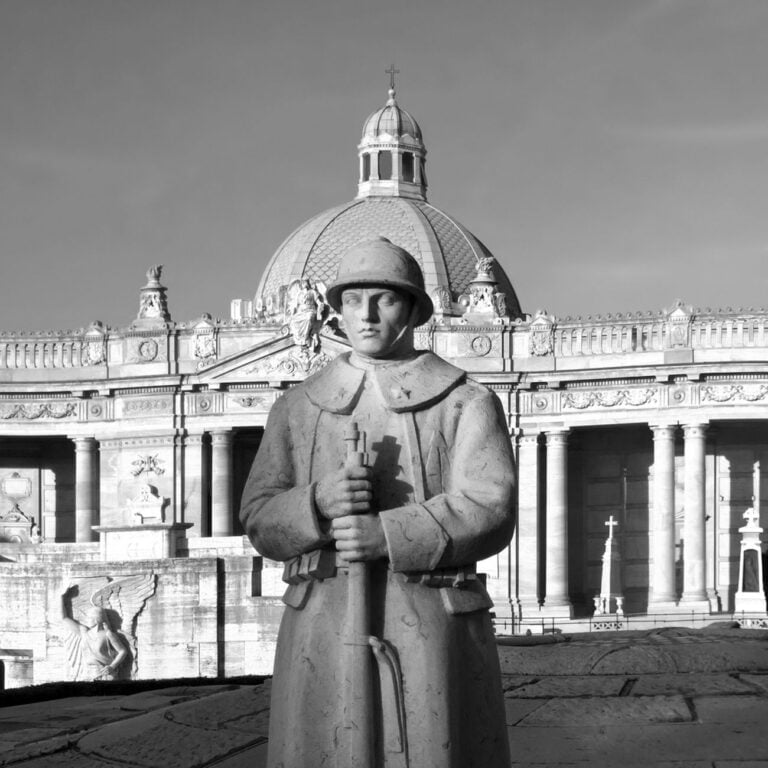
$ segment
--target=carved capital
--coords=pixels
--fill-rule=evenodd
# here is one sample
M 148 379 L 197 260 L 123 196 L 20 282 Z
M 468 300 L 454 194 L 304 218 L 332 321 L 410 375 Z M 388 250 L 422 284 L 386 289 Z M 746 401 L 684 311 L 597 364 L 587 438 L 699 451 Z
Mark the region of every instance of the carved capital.
M 233 432 L 230 430 L 218 430 L 210 432 L 212 446 L 220 448 L 225 448 L 232 445 L 233 439 Z
M 98 441 L 93 437 L 83 437 L 79 436 L 72 438 L 76 453 L 94 453 L 98 448 Z
M 549 431 L 545 431 L 546 442 L 547 446 L 563 446 L 567 445 L 570 432 L 567 428 Z
M 697 423 L 691 424 L 683 425 L 684 436 L 686 440 L 693 439 L 702 439 L 706 438 L 706 434 L 708 427 L 708 423 Z
M 540 440 L 540 432 L 526 432 L 518 435 L 517 440 L 520 447 L 524 446 L 527 448 L 538 447 Z
M 653 441 L 667 441 L 674 440 L 677 427 L 676 425 L 656 425 L 650 424 L 649 426 L 653 432 Z

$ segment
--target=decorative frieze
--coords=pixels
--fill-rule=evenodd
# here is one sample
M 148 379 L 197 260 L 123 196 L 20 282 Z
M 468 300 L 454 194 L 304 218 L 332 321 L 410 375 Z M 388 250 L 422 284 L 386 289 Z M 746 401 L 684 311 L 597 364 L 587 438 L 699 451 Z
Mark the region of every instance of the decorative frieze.
M 593 391 L 583 392 L 565 392 L 562 396 L 562 409 L 568 408 L 582 410 L 595 407 L 608 408 L 623 406 L 638 407 L 657 404 L 658 400 L 658 388 L 647 388 L 638 390 Z
M 230 397 L 229 400 L 244 408 L 248 409 L 265 410 L 272 404 L 272 397 L 266 394 L 261 395 L 239 395 Z
M 329 363 L 333 358 L 325 352 L 313 353 L 306 347 L 301 347 L 287 351 L 282 354 L 259 361 L 245 370 L 245 374 L 260 378 L 274 378 L 276 374 L 280 377 L 294 377 L 313 374 Z
M 77 416 L 78 402 L 59 403 L 18 403 L 0 404 L 0 419 L 7 420 L 29 420 L 50 419 L 63 420 Z
M 112 420 L 114 417 L 114 399 L 105 397 L 99 397 L 86 402 L 85 411 L 85 418 L 90 421 L 99 421 Z
M 731 384 L 729 385 L 706 385 L 701 387 L 701 401 L 706 402 L 725 403 L 738 401 L 749 402 L 758 402 L 764 400 L 768 395 L 768 385 L 764 384 L 757 385 L 739 384 Z
M 113 441 L 102 441 L 101 445 L 109 444 L 111 447 L 134 448 L 145 448 L 159 446 L 172 446 L 176 443 L 176 434 L 169 434 L 167 435 L 161 435 L 141 437 L 124 438 Z
M 125 399 L 123 402 L 123 414 L 128 417 L 133 416 L 149 416 L 170 413 L 173 411 L 173 397 L 163 397 L 159 398 Z

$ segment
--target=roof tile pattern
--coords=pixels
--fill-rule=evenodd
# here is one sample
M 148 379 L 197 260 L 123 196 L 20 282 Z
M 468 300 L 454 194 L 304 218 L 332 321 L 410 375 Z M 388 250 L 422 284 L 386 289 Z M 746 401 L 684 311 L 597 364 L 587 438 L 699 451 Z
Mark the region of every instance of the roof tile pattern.
M 333 282 L 339 260 L 350 247 L 366 239 L 383 236 L 407 250 L 417 259 L 425 274 L 428 292 L 439 286 L 429 284 L 437 279 L 441 284 L 447 273 L 448 285 L 439 285 L 448 289 L 455 299 L 468 290 L 469 283 L 475 277 L 478 258 L 492 255 L 485 246 L 460 224 L 429 203 L 402 197 L 369 197 L 329 209 L 309 220 L 288 237 L 273 256 L 263 276 L 256 295 L 264 297 L 302 276 L 329 284 Z M 501 291 L 507 294 L 508 307 L 514 315 L 520 312 L 515 293 L 506 275 L 497 264 L 494 271 Z
M 480 258 L 493 256 L 489 249 L 465 227 L 429 203 L 414 201 L 413 205 L 419 208 L 427 218 L 436 235 L 442 249 L 442 253 L 451 282 L 451 288 L 456 296 L 466 292 L 472 279 L 476 276 L 476 264 Z M 494 274 L 499 284 L 499 290 L 506 293 L 509 302 L 509 308 L 514 311 L 517 304 L 516 295 L 508 278 L 498 264 L 494 268 Z
M 367 199 L 354 204 L 330 222 L 315 243 L 306 264 L 306 275 L 313 280 L 332 281 L 335 277 L 337 266 L 342 255 L 351 247 L 362 241 L 379 236 L 385 236 L 412 254 L 423 267 L 423 261 L 417 238 L 400 201 L 394 197 L 390 199 Z
M 271 293 L 276 293 L 281 286 L 287 285 L 293 280 L 300 277 L 308 255 L 316 239 L 328 222 L 328 218 L 345 209 L 348 205 L 345 204 L 322 212 L 296 228 L 286 239 L 277 250 L 268 263 L 256 295 L 265 297 Z

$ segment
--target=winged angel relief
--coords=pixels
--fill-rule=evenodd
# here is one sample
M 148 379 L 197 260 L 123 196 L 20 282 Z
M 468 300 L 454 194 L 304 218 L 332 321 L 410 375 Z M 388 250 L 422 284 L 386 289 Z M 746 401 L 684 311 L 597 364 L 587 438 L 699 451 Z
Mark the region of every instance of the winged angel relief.
M 146 602 L 155 593 L 156 577 L 152 572 L 118 579 L 105 578 L 89 579 L 78 585 L 69 586 L 61 596 L 61 619 L 66 631 L 64 642 L 68 661 L 74 674 L 74 680 L 105 680 L 131 678 L 138 671 L 138 651 L 136 633 L 137 620 Z

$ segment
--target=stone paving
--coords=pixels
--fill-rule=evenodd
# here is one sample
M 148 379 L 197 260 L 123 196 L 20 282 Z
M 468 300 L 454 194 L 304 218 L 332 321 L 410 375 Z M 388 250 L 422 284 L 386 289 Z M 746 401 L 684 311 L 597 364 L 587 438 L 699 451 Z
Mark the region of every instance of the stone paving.
M 513 767 L 566 768 L 572 766 L 687 768 L 768 768 L 768 631 L 726 628 L 702 630 L 665 629 L 645 632 L 500 639 L 500 654 Z M 0 765 L 28 768 L 261 768 L 266 765 L 270 680 L 258 685 L 220 684 L 171 687 L 127 695 L 70 697 L 0 708 Z

